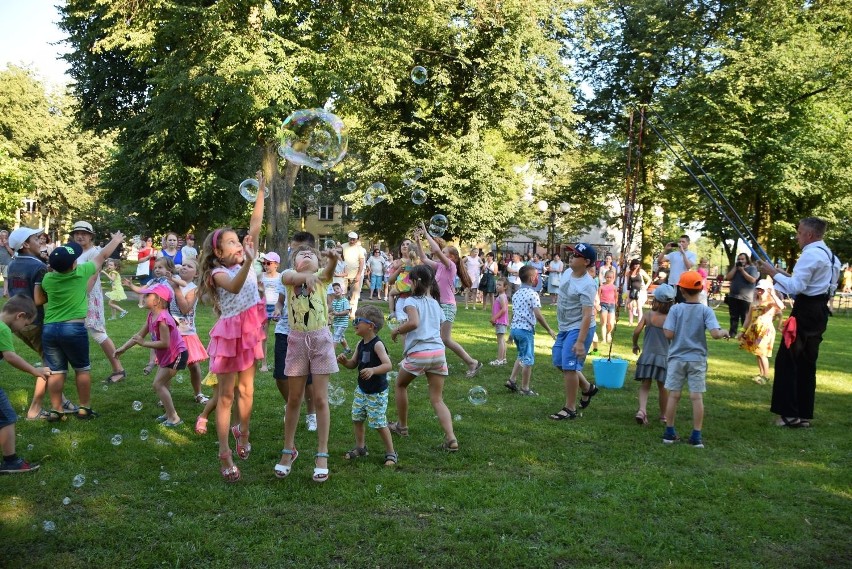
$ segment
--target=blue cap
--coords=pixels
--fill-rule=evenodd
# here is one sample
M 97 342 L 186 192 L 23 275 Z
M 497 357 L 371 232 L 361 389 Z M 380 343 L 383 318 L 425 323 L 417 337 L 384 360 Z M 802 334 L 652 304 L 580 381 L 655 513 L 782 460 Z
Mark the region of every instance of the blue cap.
M 569 246 L 568 249 L 574 254 L 584 258 L 593 262 L 597 261 L 597 255 L 596 251 L 593 246 L 587 243 L 579 243 L 573 247 Z
M 50 253 L 48 262 L 51 268 L 58 272 L 62 273 L 67 272 L 82 253 L 82 248 L 77 242 L 70 242 L 62 246 L 57 247 Z

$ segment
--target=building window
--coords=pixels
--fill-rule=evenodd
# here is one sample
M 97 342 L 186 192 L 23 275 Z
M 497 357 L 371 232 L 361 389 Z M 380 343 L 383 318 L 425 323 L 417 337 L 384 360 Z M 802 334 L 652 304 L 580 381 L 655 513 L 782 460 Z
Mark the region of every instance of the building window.
M 353 216 L 352 217 L 352 212 L 349 204 L 345 202 L 342 206 L 342 211 L 341 216 L 343 220 L 348 220 L 346 221 L 352 220 Z
M 334 205 L 323 205 L 319 207 L 318 219 L 321 221 L 332 221 L 334 218 Z
M 298 218 L 302 218 L 303 216 L 303 208 L 299 207 L 293 207 L 291 210 L 291 217 Z

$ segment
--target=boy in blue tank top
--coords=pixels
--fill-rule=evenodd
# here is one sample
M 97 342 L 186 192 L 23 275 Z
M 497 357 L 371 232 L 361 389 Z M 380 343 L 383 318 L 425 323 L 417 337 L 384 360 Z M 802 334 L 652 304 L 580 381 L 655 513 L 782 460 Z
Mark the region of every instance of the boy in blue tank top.
M 394 449 L 386 415 L 389 389 L 387 375 L 393 368 L 385 346 L 376 334 L 384 326 L 384 317 L 380 310 L 374 306 L 362 306 L 357 309 L 354 324 L 356 334 L 361 337 L 351 358 L 344 354 L 338 355 L 338 363 L 349 369 L 359 368 L 358 385 L 355 390 L 351 414 L 353 422 L 356 446 L 344 454 L 344 459 L 351 460 L 368 455 L 365 439 L 365 419 L 369 427 L 377 430 L 385 446 L 385 466 L 395 466 L 398 461 L 398 456 Z

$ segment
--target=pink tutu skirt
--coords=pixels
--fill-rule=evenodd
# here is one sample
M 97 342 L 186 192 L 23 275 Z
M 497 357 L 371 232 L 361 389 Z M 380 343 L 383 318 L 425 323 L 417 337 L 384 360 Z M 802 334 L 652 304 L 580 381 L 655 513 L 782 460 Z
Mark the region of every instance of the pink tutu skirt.
M 254 306 L 233 317 L 219 319 L 210 331 L 210 342 L 207 349 L 210 360 L 209 371 L 215 374 L 240 372 L 254 366 L 256 360 L 263 359 L 263 347 L 262 343 L 266 338 L 265 324 L 266 320 L 265 302 L 261 301 Z
M 190 334 L 182 336 L 187 348 L 188 356 L 188 364 L 191 364 L 207 360 L 209 356 L 199 338 L 196 334 Z

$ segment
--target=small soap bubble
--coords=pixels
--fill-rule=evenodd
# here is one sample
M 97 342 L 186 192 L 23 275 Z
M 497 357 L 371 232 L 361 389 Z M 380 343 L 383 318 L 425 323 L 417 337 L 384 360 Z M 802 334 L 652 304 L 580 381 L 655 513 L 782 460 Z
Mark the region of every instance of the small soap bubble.
M 245 200 L 252 203 L 256 202 L 259 189 L 259 181 L 250 178 L 243 181 L 239 187 L 239 193 Z M 269 192 L 268 187 L 264 189 L 264 197 L 268 197 Z
M 474 405 L 481 405 L 487 402 L 487 391 L 484 387 L 480 386 L 474 386 L 469 390 L 468 395 L 468 401 Z
M 184 382 L 184 375 L 181 373 L 180 373 L 176 375 L 175 379 L 176 383 L 181 384 Z
M 462 420 L 462 416 L 459 414 L 455 414 L 453 418 L 453 421 L 458 422 Z
M 57 428 L 52 428 L 51 431 L 52 434 L 58 434 L 62 432 Z
M 348 181 L 346 185 L 348 191 L 354 191 L 357 187 L 357 185 L 355 181 Z
M 104 391 L 108 391 L 109 387 L 109 386 L 105 384 L 102 386 L 102 390 Z
M 77 440 L 72 440 L 71 442 L 71 446 L 74 450 L 75 449 L 78 447 L 79 443 Z
M 85 483 L 86 479 L 85 475 L 81 474 L 77 474 L 73 479 L 72 481 L 72 485 L 76 488 L 78 488 L 82 487 Z
M 345 391 L 342 387 L 330 384 L 328 388 L 328 402 L 332 405 L 336 407 L 343 405 L 345 403 L 346 397 Z
M 68 497 L 64 497 L 62 501 L 62 504 L 67 506 L 68 505 L 71 503 L 71 499 Z
M 366 190 L 364 197 L 364 204 L 368 206 L 373 206 L 385 200 L 388 194 L 386 187 L 382 182 L 375 182 Z
M 519 91 L 515 93 L 512 97 L 512 105 L 518 108 L 522 108 L 526 106 L 527 102 L 527 97 L 524 93 Z
M 325 170 L 331 168 L 342 160 L 346 153 L 348 145 L 348 135 L 346 126 L 339 117 L 322 109 L 302 109 L 294 112 L 281 124 L 282 133 L 278 153 L 289 162 L 309 167 L 316 170 Z
M 322 184 L 318 183 L 313 186 L 313 191 L 319 193 L 317 192 L 321 192 L 323 189 L 323 188 Z
M 421 205 L 426 202 L 427 196 L 425 191 L 421 189 L 414 189 L 411 194 L 411 201 L 416 205 Z
M 428 72 L 426 68 L 422 66 L 414 66 L 411 71 L 411 79 L 415 84 L 420 85 L 424 84 L 428 79 Z
M 118 446 L 122 444 L 123 439 L 121 435 L 115 435 L 111 438 L 111 442 L 113 446 Z
M 174 513 L 170 511 L 170 512 L 167 513 L 168 518 L 169 517 L 173 517 L 174 515 Z
M 375 487 L 376 493 L 378 494 L 380 493 L 382 489 L 382 485 L 381 484 L 377 484 Z
M 398 372 L 391 371 L 386 374 L 386 376 L 388 383 L 390 383 L 395 382 L 398 376 Z
M 402 181 L 405 186 L 411 186 L 417 182 L 417 180 L 421 177 L 423 172 L 422 168 L 416 167 L 408 170 L 404 173 Z
M 331 250 L 335 249 L 337 245 L 335 240 L 333 239 L 326 239 L 323 246 L 325 250 Z
M 46 532 L 51 532 L 55 531 L 56 527 L 55 523 L 54 522 L 49 520 L 45 520 L 42 524 L 43 530 Z
M 428 230 L 430 234 L 437 237 L 441 236 L 445 233 L 448 228 L 448 219 L 445 215 L 441 214 L 436 214 L 431 218 L 429 223 Z
M 46 481 L 44 480 L 43 479 L 40 483 L 41 486 L 45 486 L 46 485 Z
M 165 471 L 161 471 L 159 474 L 159 479 L 162 481 L 169 481 L 170 479 L 170 475 L 169 473 Z
M 551 129 L 555 130 L 559 130 L 563 125 L 563 119 L 558 116 L 554 116 L 550 118 L 549 124 Z
M 98 479 L 94 479 L 93 482 L 94 485 L 99 485 L 99 483 Z
M 43 363 L 40 361 L 36 361 L 38 362 L 33 363 L 33 367 L 43 367 Z
M 32 444 L 30 444 L 26 447 L 28 451 L 32 451 L 34 449 L 34 445 Z
M 143 403 L 142 402 L 137 400 L 132 403 L 132 407 L 134 411 L 141 411 L 143 407 Z
M 386 324 L 391 331 L 395 330 L 399 326 L 399 322 L 397 318 L 394 314 L 389 314 L 386 318 Z
M 140 439 L 140 440 L 145 441 L 148 439 L 149 435 L 148 431 L 144 429 L 142 430 L 141 430 L 139 435 Z

